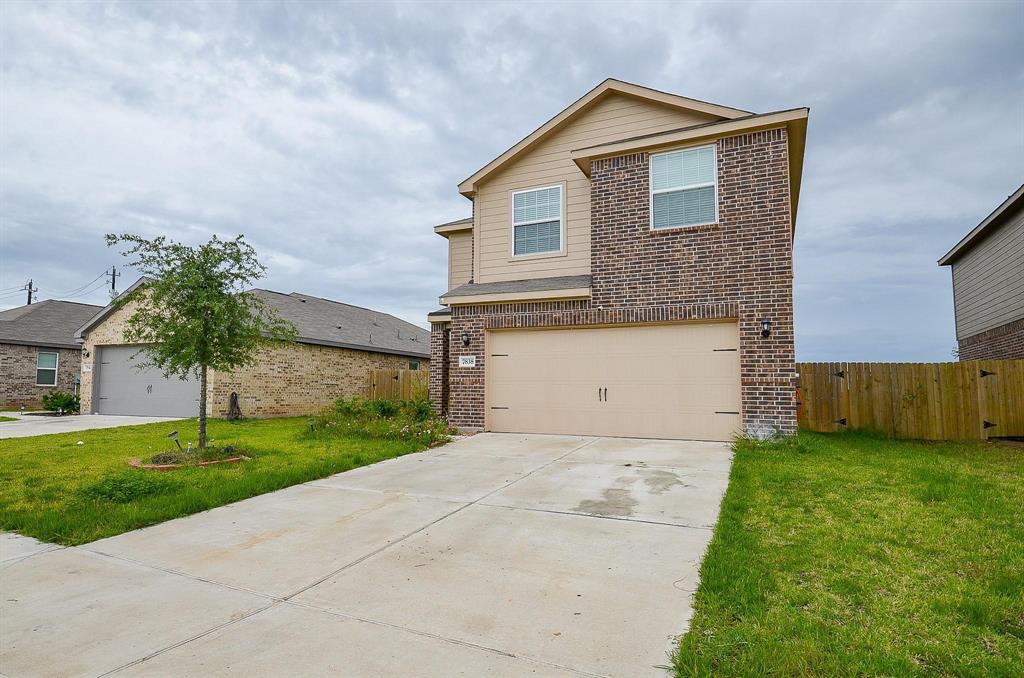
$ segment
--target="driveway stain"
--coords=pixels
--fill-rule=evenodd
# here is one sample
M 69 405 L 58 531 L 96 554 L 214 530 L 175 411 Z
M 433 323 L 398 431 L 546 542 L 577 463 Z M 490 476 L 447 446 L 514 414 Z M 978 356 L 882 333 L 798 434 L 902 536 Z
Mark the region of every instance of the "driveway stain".
M 602 493 L 602 500 L 582 500 L 574 510 L 576 512 L 605 516 L 627 517 L 632 515 L 638 503 L 632 496 L 630 489 L 626 488 L 607 488 Z
M 653 469 L 644 475 L 644 482 L 648 489 L 654 494 L 663 494 L 673 487 L 677 486 L 686 487 L 677 474 L 668 471 L 657 469 Z

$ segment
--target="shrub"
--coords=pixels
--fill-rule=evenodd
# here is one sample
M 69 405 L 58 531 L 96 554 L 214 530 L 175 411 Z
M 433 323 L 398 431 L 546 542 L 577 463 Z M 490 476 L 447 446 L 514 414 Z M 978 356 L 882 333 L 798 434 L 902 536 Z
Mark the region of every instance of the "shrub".
M 357 397 L 350 399 L 339 399 L 334 405 L 313 419 L 311 430 L 313 435 L 335 435 L 339 434 L 375 438 L 414 440 L 427 446 L 448 441 L 451 432 L 444 419 L 435 415 L 429 401 L 425 399 L 403 400 L 367 400 Z
M 43 407 L 47 410 L 54 411 L 61 410 L 65 412 L 78 412 L 80 409 L 80 397 L 74 394 L 57 390 L 48 393 L 42 397 L 42 401 Z

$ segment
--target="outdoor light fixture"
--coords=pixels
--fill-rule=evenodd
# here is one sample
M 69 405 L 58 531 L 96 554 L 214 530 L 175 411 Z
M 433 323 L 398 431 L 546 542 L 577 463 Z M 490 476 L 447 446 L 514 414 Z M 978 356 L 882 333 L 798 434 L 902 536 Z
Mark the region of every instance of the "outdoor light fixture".
M 468 333 L 464 332 L 461 337 L 462 343 L 464 347 L 468 347 L 470 343 L 470 337 Z
M 178 433 L 176 430 L 169 433 L 167 437 L 173 440 L 176 444 L 179 450 L 183 450 L 178 439 Z
M 763 319 L 761 322 L 761 336 L 765 338 L 769 337 L 771 333 L 771 321 L 767 319 Z

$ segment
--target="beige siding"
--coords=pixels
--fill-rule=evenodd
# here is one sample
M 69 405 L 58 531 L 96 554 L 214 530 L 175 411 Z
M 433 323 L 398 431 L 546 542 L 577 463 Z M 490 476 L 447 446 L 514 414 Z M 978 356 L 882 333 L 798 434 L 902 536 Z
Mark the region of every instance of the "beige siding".
M 647 134 L 709 122 L 718 118 L 616 94 L 602 100 L 570 123 L 495 174 L 479 187 L 475 200 L 475 252 L 477 271 L 474 281 L 480 283 L 557 276 L 586 274 L 590 273 L 590 209 L 589 180 L 570 159 L 570 150 Z M 510 249 L 511 220 L 509 194 L 513 190 L 564 183 L 566 187 L 565 199 L 566 225 L 566 253 L 557 256 L 512 260 Z
M 448 286 L 449 290 L 466 283 L 472 278 L 472 253 L 473 239 L 472 231 L 465 231 L 449 234 L 449 275 Z
M 962 339 L 1024 317 L 1024 210 L 1020 210 L 992 232 L 953 265 L 953 276 L 957 337 Z

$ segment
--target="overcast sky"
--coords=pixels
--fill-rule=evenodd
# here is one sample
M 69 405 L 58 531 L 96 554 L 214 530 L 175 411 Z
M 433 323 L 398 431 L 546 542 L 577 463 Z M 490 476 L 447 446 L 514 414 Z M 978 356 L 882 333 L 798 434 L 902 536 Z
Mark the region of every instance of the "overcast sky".
M 125 231 L 201 242 L 213 234 L 246 234 L 270 270 L 261 287 L 312 294 L 384 310 L 422 325 L 446 284 L 446 242 L 430 229 L 435 224 L 469 215 L 471 204 L 456 191 L 459 182 L 608 76 L 755 112 L 810 106 L 811 113 L 796 241 L 797 348 L 799 360 L 945 360 L 955 345 L 949 269 L 936 267 L 936 260 L 1024 181 L 1024 2 L 904 4 L 770 3 L 648 4 L 616 3 L 446 4 L 211 3 L 55 4 L 2 1 L 0 13 L 0 309 L 24 303 L 18 288 L 31 276 L 43 297 L 105 303 L 102 279 L 76 292 L 122 258 L 102 244 L 104 232 Z M 126 270 L 121 289 L 134 279 Z

